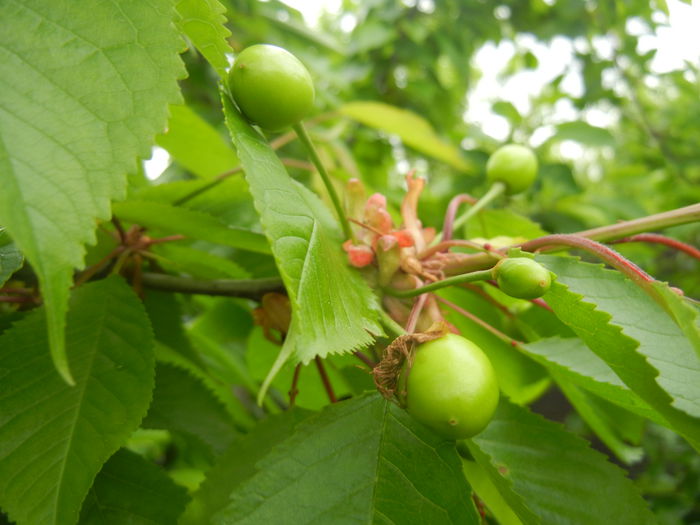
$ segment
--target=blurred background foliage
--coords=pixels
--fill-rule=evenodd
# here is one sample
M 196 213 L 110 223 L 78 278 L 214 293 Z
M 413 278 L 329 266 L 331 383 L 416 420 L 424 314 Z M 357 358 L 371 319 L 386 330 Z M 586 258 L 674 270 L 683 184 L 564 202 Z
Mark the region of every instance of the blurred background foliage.
M 466 191 L 478 197 L 486 191 L 484 167 L 490 153 L 506 142 L 524 143 L 535 149 L 541 164 L 539 180 L 534 190 L 501 203 L 537 222 L 547 232 L 573 232 L 689 205 L 700 201 L 700 97 L 697 55 L 659 56 L 657 35 L 670 30 L 670 12 L 665 0 L 645 1 L 546 0 L 489 2 L 485 0 L 337 0 L 310 25 L 302 12 L 280 1 L 224 0 L 234 52 L 260 42 L 282 45 L 302 59 L 312 72 L 317 90 L 316 112 L 307 124 L 337 182 L 358 176 L 371 191 L 382 191 L 397 208 L 404 193 L 404 175 L 414 168 L 429 181 L 420 204 L 424 224 L 440 227 L 446 205 L 453 195 Z M 664 523 L 700 523 L 698 457 L 676 435 L 655 427 L 643 438 L 647 457 L 631 471 Z M 439 138 L 457 151 L 458 159 L 448 163 L 422 153 L 420 142 L 411 144 L 393 134 L 346 117 L 351 102 L 377 101 L 413 112 L 430 124 Z M 625 244 L 616 248 L 653 275 L 685 290 L 689 296 L 700 297 L 699 261 L 660 246 Z M 187 104 L 225 136 L 215 73 L 193 49 L 184 55 L 190 77 L 181 81 Z M 245 183 L 239 181 L 223 186 L 216 196 L 204 194 L 191 205 L 212 210 L 238 224 L 258 229 L 250 202 L 239 194 Z M 669 236 L 700 246 L 700 229 L 696 224 L 668 229 Z M 240 263 L 253 277 L 276 273 L 268 262 L 245 259 Z M 186 170 L 173 162 L 156 182 L 169 182 L 190 178 Z M 591 438 L 591 432 L 573 411 L 560 415 L 571 429 Z M 284 158 L 306 160 L 305 154 L 294 141 L 286 141 L 279 154 Z M 308 169 L 290 167 L 291 176 L 320 188 Z M 198 302 L 187 305 L 192 318 L 210 315 L 210 305 Z M 219 334 L 222 340 L 242 345 L 251 323 L 249 318 L 243 334 Z M 221 198 L 228 193 L 236 204 L 224 211 Z M 676 1 L 674 5 L 680 14 L 690 7 Z M 233 352 L 243 358 L 244 348 Z
M 510 140 L 535 147 L 542 166 L 538 186 L 526 196 L 514 198 L 511 205 L 552 232 L 572 232 L 688 205 L 700 201 L 700 105 L 697 58 L 658 57 L 656 33 L 669 29 L 670 13 L 664 0 L 612 2 L 566 0 L 508 1 L 496 3 L 476 0 L 383 0 L 327 2 L 333 9 L 322 11 L 311 28 L 301 12 L 280 1 L 227 0 L 226 4 L 233 50 L 262 42 L 285 46 L 302 59 L 311 70 L 317 87 L 317 117 L 321 122 L 311 129 L 339 180 L 358 175 L 369 187 L 384 192 L 395 205 L 402 196 L 404 175 L 412 168 L 429 179 L 428 190 L 422 200 L 424 222 L 438 226 L 447 200 L 457 192 L 484 193 L 484 164 L 493 149 Z M 411 111 L 425 119 L 442 139 L 459 149 L 467 169 L 458 170 L 405 145 L 395 136 L 334 115 L 346 102 L 378 101 Z M 700 292 L 696 261 L 657 246 L 630 244 L 619 249 L 663 281 L 667 280 L 696 297 Z M 182 83 L 186 99 L 201 115 L 222 129 L 215 74 L 194 50 L 186 55 L 190 77 Z M 670 234 L 695 245 L 700 244 L 700 228 L 676 227 Z M 304 158 L 294 143 L 282 149 L 283 156 Z M 689 7 L 676 1 L 679 18 Z M 304 171 L 292 175 L 305 178 Z

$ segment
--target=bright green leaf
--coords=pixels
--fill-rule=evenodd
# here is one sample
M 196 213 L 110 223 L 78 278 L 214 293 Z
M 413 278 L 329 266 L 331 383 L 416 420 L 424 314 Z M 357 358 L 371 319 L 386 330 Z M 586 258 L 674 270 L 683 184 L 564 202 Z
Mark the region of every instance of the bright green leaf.
M 23 265 L 24 261 L 23 254 L 19 251 L 14 243 L 11 243 L 0 247 L 0 286 L 3 286 L 8 279 Z
M 628 387 L 657 411 L 696 448 L 700 449 L 700 420 L 690 415 L 700 415 L 700 361 L 687 338 L 665 311 L 634 283 L 617 272 L 571 258 L 539 255 L 537 259 L 558 275 L 545 299 L 560 319 L 574 330 L 594 353 L 603 359 L 607 364 Z
M 575 121 L 557 125 L 557 133 L 549 140 L 572 140 L 590 146 L 598 147 L 607 146 L 613 146 L 615 143 L 614 137 L 607 129 L 594 126 L 582 121 Z
M 211 216 L 207 214 L 188 209 L 155 202 L 141 201 L 125 201 L 114 204 L 113 208 L 114 214 L 123 220 L 147 227 L 183 235 L 194 240 L 203 240 L 245 250 L 266 254 L 270 254 L 270 248 L 266 238 L 261 234 L 242 229 L 230 227 Z
M 80 517 L 79 525 L 173 525 L 178 524 L 178 517 L 183 511 L 188 498 L 185 489 L 177 485 L 166 475 L 164 471 L 136 454 L 126 449 L 121 449 L 110 458 L 99 473 L 83 504 Z
M 257 465 L 259 471 L 233 491 L 230 504 L 212 519 L 215 525 L 240 524 L 279 523 L 282 516 L 287 523 L 412 523 L 419 522 L 432 524 L 480 523 L 470 497 L 470 488 L 463 476 L 460 461 L 453 442 L 437 437 L 433 432 L 413 421 L 407 413 L 375 393 L 330 406 L 322 412 L 298 425 L 291 437 L 279 445 Z
M 83 266 L 84 244 L 95 242 L 95 219 L 109 219 L 109 200 L 125 195 L 127 173 L 135 171 L 137 157 L 148 158 L 153 137 L 165 127 L 169 103 L 180 102 L 177 80 L 185 74 L 178 54 L 183 44 L 171 25 L 175 14 L 171 0 L 155 0 L 151 2 L 98 2 L 87 0 L 31 0 L 22 2 L 1 2 L 0 15 L 3 25 L 0 38 L 0 220 L 39 276 L 49 329 L 51 354 L 58 370 L 69 383 L 71 376 L 66 358 L 64 336 L 66 310 L 73 269 Z
M 67 351 L 76 382 L 71 388 L 56 374 L 49 355 L 44 310 L 40 308 L 17 323 L 0 337 L 0 397 L 3 407 L 0 420 L 0 506 L 20 525 L 64 524 L 75 523 L 83 500 L 104 462 L 113 454 L 139 424 L 149 405 L 153 383 L 153 338 L 145 311 L 135 295 L 119 277 L 81 286 L 73 295 L 66 330 Z
M 563 430 L 560 426 L 507 401 L 502 399 L 494 418 L 483 432 L 466 442 L 476 461 L 485 468 L 505 499 L 524 523 L 555 523 L 640 525 L 656 522 L 644 500 L 622 470 L 612 464 L 601 454 L 591 449 L 585 441 Z M 522 500 L 528 508 L 522 509 Z
M 426 120 L 412 112 L 379 102 L 366 101 L 346 103 L 338 109 L 340 113 L 365 125 L 399 136 L 405 144 L 420 152 L 442 161 L 463 172 L 474 172 L 473 168 L 460 154 L 459 150 L 441 139 Z
M 274 152 L 259 134 L 245 122 L 225 94 L 223 102 L 228 126 L 246 173 L 246 177 L 292 305 L 293 318 L 290 333 L 295 333 L 297 358 L 306 364 L 318 355 L 323 357 L 331 353 L 346 353 L 369 345 L 373 340 L 372 336 L 383 333 L 378 321 L 378 301 L 360 274 L 350 268 L 341 247 L 343 239 L 336 221 L 317 196 L 290 178 Z
M 171 106 L 171 115 L 168 124 L 167 132 L 155 138 L 159 146 L 167 150 L 176 161 L 195 175 L 204 179 L 211 179 L 218 175 L 236 168 L 239 163 L 237 156 L 218 131 L 200 116 L 187 106 Z
M 228 65 L 226 53 L 233 53 L 227 39 L 232 34 L 225 25 L 226 21 L 225 15 L 226 9 L 218 0 L 180 0 L 176 6 L 179 17 L 177 24 L 222 78 L 224 79 Z

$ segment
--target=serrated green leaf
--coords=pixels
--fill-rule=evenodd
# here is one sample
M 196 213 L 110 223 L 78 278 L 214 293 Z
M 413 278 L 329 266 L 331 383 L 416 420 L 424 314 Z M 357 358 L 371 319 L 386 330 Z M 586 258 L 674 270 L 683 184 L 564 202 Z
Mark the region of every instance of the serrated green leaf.
M 700 358 L 700 312 L 683 297 L 672 291 L 666 283 L 656 282 L 652 285 L 664 302 L 667 309 L 667 313 L 672 316 L 676 324 L 683 332 L 695 350 L 697 356 Z
M 83 266 L 84 244 L 95 242 L 95 219 L 109 219 L 109 200 L 125 195 L 127 173 L 136 171 L 136 157 L 148 158 L 153 137 L 165 126 L 169 103 L 178 103 L 180 98 L 177 81 L 185 72 L 178 54 L 183 44 L 171 25 L 175 14 L 171 0 L 155 0 L 151 2 L 96 2 L 88 0 L 31 0 L 23 2 L 1 2 L 0 15 L 4 27 L 0 34 L 0 219 L 39 276 L 48 324 L 51 354 L 58 370 L 69 383 L 71 376 L 66 358 L 64 336 L 66 310 L 73 269 Z
M 175 525 L 178 521 L 178 517 L 184 510 L 188 497 L 185 489 L 175 484 L 161 469 L 134 453 L 126 449 L 120 449 L 106 463 L 98 475 L 83 504 L 78 525 Z
M 226 452 L 219 457 L 213 467 L 207 472 L 205 480 L 194 495 L 180 522 L 181 525 L 198 525 L 209 522 L 214 514 L 225 507 L 234 488 L 252 476 L 256 471 L 256 463 L 260 460 L 276 445 L 289 437 L 298 423 L 312 414 L 304 410 L 295 409 L 262 421 L 248 434 L 236 440 Z
M 246 230 L 229 227 L 212 216 L 201 212 L 160 203 L 145 201 L 126 201 L 113 204 L 113 213 L 121 219 L 147 227 L 184 235 L 189 238 L 203 240 L 245 250 L 266 254 L 271 253 L 269 245 L 265 236 Z
M 643 498 L 622 470 L 607 461 L 603 455 L 591 449 L 585 441 L 563 430 L 561 426 L 502 399 L 494 418 L 482 433 L 466 442 L 476 461 L 487 470 L 498 489 L 524 523 L 570 523 L 595 525 L 605 523 L 639 525 L 656 522 Z M 523 500 L 527 508 L 523 509 Z
M 217 72 L 221 78 L 225 77 L 228 64 L 226 53 L 233 52 L 227 40 L 231 33 L 225 25 L 226 21 L 225 13 L 226 9 L 218 0 L 181 0 L 176 4 L 176 9 L 180 17 L 177 21 L 177 25 L 187 36 Z
M 581 339 L 553 337 L 522 345 L 522 350 L 549 369 L 552 374 L 565 379 L 587 390 L 632 412 L 666 426 L 670 425 L 662 416 L 630 389 L 598 355 L 590 350 Z
M 38 309 L 17 323 L 0 338 L 0 396 L 3 408 L 0 419 L 0 505 L 17 523 L 30 525 L 75 523 L 83 500 L 102 465 L 119 447 L 139 424 L 150 403 L 154 371 L 153 338 L 145 311 L 132 290 L 117 277 L 79 287 L 73 294 L 66 330 L 67 349 L 76 382 L 74 387 L 68 386 L 55 372 L 49 355 L 44 309 Z
M 338 225 L 318 197 L 291 179 L 274 152 L 259 134 L 245 122 L 226 95 L 222 97 L 227 124 L 245 170 L 248 183 L 292 305 L 293 316 L 290 331 L 296 338 L 296 355 L 301 362 L 307 363 L 318 355 L 323 357 L 330 353 L 345 353 L 369 345 L 373 340 L 372 334 L 376 335 L 384 333 L 378 321 L 379 309 L 378 301 L 367 284 L 358 273 L 349 267 L 341 247 L 343 241 Z
M 522 525 L 522 522 L 511 508 L 493 483 L 489 475 L 486 470 L 474 461 L 462 459 L 462 463 L 465 476 L 477 495 L 486 505 L 497 520 L 499 525 Z
M 235 153 L 218 131 L 189 107 L 190 106 L 172 106 L 167 132 L 156 137 L 156 143 L 161 147 L 167 150 L 176 161 L 195 175 L 204 179 L 211 179 L 238 166 L 239 162 Z
M 632 447 L 625 442 L 620 434 L 620 430 L 626 421 L 632 420 L 642 422 L 641 418 L 618 408 L 614 405 L 608 404 L 574 385 L 565 379 L 559 378 L 555 374 L 555 379 L 560 388 L 579 414 L 603 443 L 625 464 L 631 464 L 640 460 L 643 455 L 643 449 L 639 447 Z M 615 419 L 608 418 L 607 414 L 612 412 L 616 415 Z
M 453 442 L 439 438 L 431 431 L 413 421 L 407 413 L 375 393 L 329 406 L 322 412 L 298 425 L 291 437 L 279 445 L 257 465 L 259 471 L 235 489 L 229 505 L 214 517 L 213 523 L 217 525 L 257 523 L 415 523 L 418 515 L 420 522 L 437 525 L 443 523 L 480 523 L 470 498 L 470 489 L 461 471 L 461 464 Z
M 700 420 L 690 415 L 700 414 L 700 362 L 686 337 L 666 312 L 643 291 L 620 273 L 568 257 L 536 256 L 538 260 L 557 274 L 557 279 L 545 297 L 559 318 L 573 329 L 592 351 L 602 359 L 630 389 L 658 412 L 697 449 L 700 449 Z
M 244 430 L 251 428 L 255 422 L 252 417 L 234 394 L 230 384 L 219 381 L 210 375 L 208 371 L 189 360 L 166 345 L 156 342 L 155 348 L 156 356 L 158 362 L 171 364 L 179 368 L 187 371 L 205 385 L 206 389 L 214 395 L 221 405 L 225 407 L 230 419 L 235 422 L 237 428 Z
M 3 286 L 6 282 L 23 264 L 24 260 L 23 256 L 14 243 L 11 243 L 0 247 L 0 286 Z
M 404 143 L 420 152 L 442 161 L 463 172 L 475 174 L 475 170 L 461 155 L 457 148 L 442 140 L 427 121 L 413 112 L 383 103 L 371 101 L 360 101 L 343 104 L 338 110 L 342 114 L 365 125 L 399 136 Z
M 236 436 L 237 432 L 234 427 L 233 421 L 223 406 L 208 388 L 186 369 L 171 364 L 159 362 L 156 366 L 156 377 L 152 403 L 142 423 L 142 427 L 147 428 L 169 430 L 189 434 L 199 438 L 210 447 L 215 454 L 220 454 L 227 448 Z

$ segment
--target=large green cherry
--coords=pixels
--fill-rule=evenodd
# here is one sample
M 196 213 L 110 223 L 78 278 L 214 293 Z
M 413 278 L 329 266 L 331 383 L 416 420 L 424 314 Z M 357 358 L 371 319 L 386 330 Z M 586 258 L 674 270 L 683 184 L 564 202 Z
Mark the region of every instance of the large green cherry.
M 492 271 L 492 275 L 503 292 L 512 297 L 523 299 L 534 299 L 542 296 L 549 290 L 551 283 L 551 272 L 534 260 L 524 257 L 517 257 L 515 258 L 505 258 L 498 262 Z
M 311 111 L 314 101 L 314 88 L 312 79 L 307 69 L 295 56 L 283 48 L 266 44 L 257 44 L 244 49 L 237 57 L 228 75 L 228 85 L 234 100 L 244 115 L 253 123 L 268 131 L 280 131 L 298 123 Z
M 463 439 L 476 435 L 486 427 L 493 415 L 499 401 L 499 388 L 494 370 L 487 356 L 478 346 L 466 338 L 453 334 L 448 334 L 439 338 L 419 345 L 415 351 L 412 367 L 404 369 L 400 383 L 406 393 L 403 402 L 407 410 L 414 418 L 448 439 Z
M 500 148 L 493 153 L 489 159 L 486 166 L 486 174 L 487 178 L 491 183 L 496 182 L 501 182 L 505 184 L 507 194 L 513 194 L 519 193 L 529 188 L 535 180 L 538 169 L 538 164 L 537 159 L 533 151 L 525 146 L 513 144 L 509 144 Z

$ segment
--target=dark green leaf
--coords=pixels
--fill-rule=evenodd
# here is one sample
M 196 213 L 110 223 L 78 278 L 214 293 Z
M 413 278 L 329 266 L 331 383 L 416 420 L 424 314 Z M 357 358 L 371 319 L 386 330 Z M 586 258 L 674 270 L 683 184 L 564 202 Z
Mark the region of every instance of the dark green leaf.
M 8 279 L 22 266 L 24 259 L 21 253 L 17 248 L 14 243 L 11 243 L 0 247 L 0 286 L 3 286 Z
M 193 435 L 201 439 L 217 454 L 223 452 L 236 436 L 233 420 L 211 391 L 193 375 L 184 369 L 171 364 L 161 362 L 156 365 L 156 376 L 152 402 L 148 412 L 142 423 L 143 428 L 164 429 Z
M 276 445 L 289 437 L 298 423 L 311 414 L 307 411 L 296 409 L 267 419 L 257 424 L 251 432 L 235 441 L 227 451 L 218 458 L 214 466 L 207 472 L 206 479 L 194 495 L 181 521 L 181 525 L 197 525 L 210 522 L 213 515 L 227 505 L 230 495 L 236 487 L 257 472 L 256 464 Z
M 502 399 L 494 418 L 484 432 L 466 442 L 470 451 L 479 464 L 486 469 L 503 496 L 524 523 L 570 523 L 595 525 L 605 523 L 639 525 L 656 522 L 644 500 L 622 470 L 608 462 L 603 455 L 591 449 L 585 441 L 565 431 L 558 425 Z
M 0 505 L 17 522 L 30 525 L 75 523 L 82 501 L 103 464 L 119 447 L 138 425 L 147 410 L 153 386 L 153 338 L 146 314 L 134 293 L 117 277 L 80 287 L 74 292 L 67 321 L 66 340 L 69 359 L 76 381 L 74 388 L 69 386 L 56 374 L 50 358 L 43 309 L 38 310 L 17 323 L 0 338 L 0 397 L 3 407 L 0 424 Z
M 175 525 L 178 521 L 178 517 L 183 511 L 188 498 L 184 488 L 176 485 L 161 469 L 134 453 L 126 449 L 121 449 L 115 453 L 103 467 L 98 475 L 83 504 L 80 517 L 79 525 Z
M 214 524 L 277 523 L 414 523 L 479 523 L 453 442 L 439 438 L 429 430 L 413 421 L 405 412 L 375 393 L 333 405 L 299 425 L 291 437 L 279 445 L 258 464 L 259 471 L 233 491 L 231 503 L 213 519 Z

